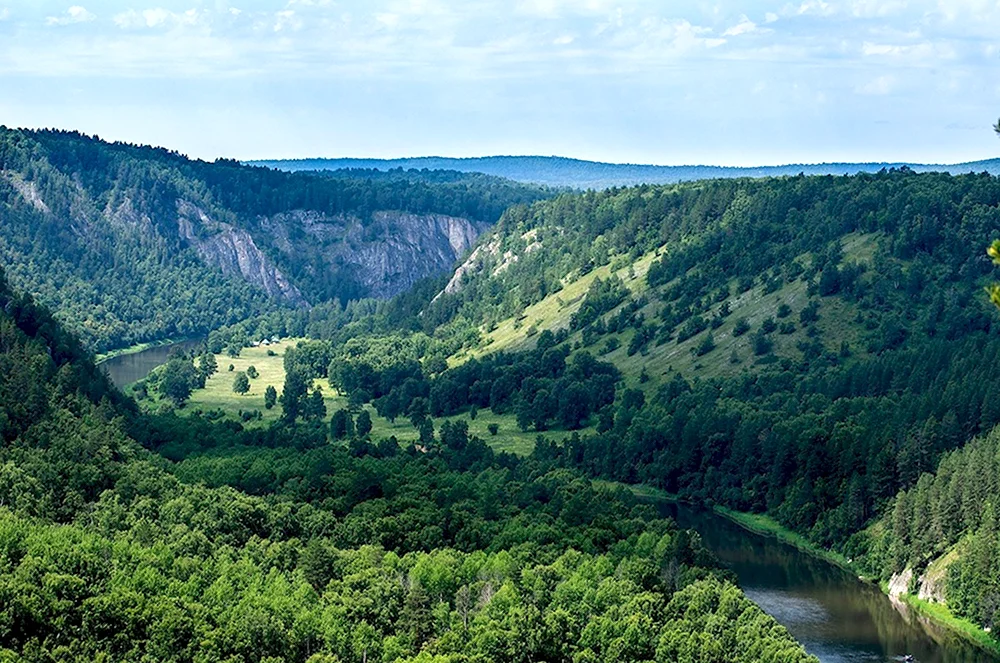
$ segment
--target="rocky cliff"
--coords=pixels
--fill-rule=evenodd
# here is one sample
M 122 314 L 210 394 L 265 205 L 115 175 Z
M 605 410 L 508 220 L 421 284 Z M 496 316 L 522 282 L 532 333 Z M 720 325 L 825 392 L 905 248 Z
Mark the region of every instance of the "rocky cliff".
M 225 223 L 215 221 L 195 205 L 183 200 L 178 202 L 178 230 L 180 235 L 196 252 L 205 263 L 218 268 L 226 275 L 237 275 L 266 292 L 273 298 L 285 301 L 296 306 L 309 305 L 298 288 L 290 283 L 283 273 L 264 255 L 248 232 Z
M 452 173 L 394 173 L 292 174 L 220 160 L 211 163 L 190 159 L 170 150 L 103 141 L 73 132 L 8 130 L 0 125 L 0 261 L 12 282 L 54 309 L 97 351 L 168 337 L 203 335 L 220 326 L 286 307 L 302 308 L 325 302 L 396 296 L 424 277 L 447 273 L 469 252 L 482 231 L 496 222 L 509 206 L 527 204 L 549 194 L 544 191 L 493 178 Z
M 352 280 L 357 287 L 368 296 L 387 298 L 404 291 L 419 279 L 448 271 L 470 250 L 487 224 L 440 214 L 417 214 L 399 211 L 378 211 L 366 219 L 353 215 L 326 215 L 316 212 L 298 210 L 260 219 L 261 231 L 270 238 L 279 253 L 278 261 L 308 254 L 313 258 L 305 263 L 306 277 L 321 278 L 323 271 L 342 274 L 343 278 Z

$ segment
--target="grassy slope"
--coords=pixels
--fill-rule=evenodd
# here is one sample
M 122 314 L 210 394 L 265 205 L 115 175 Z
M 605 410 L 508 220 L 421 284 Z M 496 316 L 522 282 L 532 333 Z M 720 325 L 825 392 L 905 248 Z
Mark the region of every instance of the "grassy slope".
M 720 328 L 703 332 L 683 342 L 651 343 L 645 352 L 628 357 L 627 348 L 633 329 L 617 334 L 622 346 L 606 355 L 600 352 L 609 336 L 600 337 L 594 345 L 580 348 L 616 365 L 622 371 L 627 384 L 652 391 L 676 370 L 686 377 L 731 375 L 750 368 L 756 360 L 750 347 L 750 337 L 766 317 L 776 317 L 778 307 L 786 302 L 794 313 L 786 319 L 796 323 L 796 332 L 786 335 L 772 333 L 776 356 L 796 359 L 801 355 L 795 345 L 808 338 L 798 320 L 798 313 L 808 302 L 806 283 L 796 280 L 767 295 L 761 285 L 743 293 L 735 293 L 728 299 L 732 313 Z M 280 391 L 284 382 L 283 353 L 297 341 L 289 340 L 269 348 L 245 348 L 239 358 L 216 357 L 221 370 L 209 379 L 204 390 L 197 390 L 183 412 L 221 410 L 236 419 L 241 411 L 261 410 L 264 420 L 249 425 L 262 425 L 278 418 L 281 409 L 264 410 L 262 397 L 268 384 Z M 608 265 L 580 277 L 567 281 L 562 289 L 527 309 L 521 319 L 507 318 L 488 334 L 488 342 L 473 352 L 453 356 L 449 361 L 453 366 L 471 357 L 499 351 L 529 348 L 535 342 L 528 328 L 556 330 L 567 326 L 594 279 L 617 275 L 636 297 L 647 294 L 646 272 L 657 254 L 652 252 L 613 272 Z M 464 414 L 439 419 L 437 424 L 447 420 L 464 419 L 469 422 L 470 433 L 483 438 L 496 449 L 522 454 L 531 453 L 538 432 L 521 432 L 512 415 L 498 415 L 482 409 L 474 421 Z M 856 348 L 860 329 L 853 321 L 857 310 L 837 297 L 822 299 L 819 327 L 826 349 L 837 350 L 844 339 Z M 418 435 L 405 418 L 391 422 L 378 416 L 371 406 L 366 406 L 371 411 L 374 437 L 396 436 L 400 441 L 414 441 Z M 849 236 L 844 243 L 846 260 L 869 261 L 875 244 L 871 236 Z M 231 363 L 238 372 L 254 364 L 261 376 L 251 381 L 251 392 L 242 396 L 232 393 L 232 374 L 226 370 Z M 346 401 L 324 380 L 320 380 L 329 413 L 346 406 Z M 709 332 L 713 334 L 717 348 L 700 358 L 692 352 Z M 738 319 L 744 317 L 751 321 L 751 333 L 735 338 L 731 332 Z M 648 320 L 654 320 L 662 304 L 654 300 L 642 310 Z M 561 439 L 567 432 L 556 429 L 543 434 Z M 491 436 L 487 427 L 491 423 L 499 424 L 498 436 Z M 650 380 L 640 385 L 639 376 L 645 368 Z M 573 345 L 582 340 L 578 331 L 569 338 Z M 741 361 L 734 363 L 730 359 L 734 349 Z M 268 349 L 276 356 L 267 356 Z
M 263 416 L 262 421 L 249 422 L 248 426 L 262 426 L 277 419 L 281 413 L 280 405 L 268 410 L 264 406 L 264 393 L 268 385 L 274 386 L 280 395 L 285 379 L 283 356 L 287 349 L 294 346 L 297 340 L 293 339 L 269 347 L 244 348 L 240 357 L 232 358 L 226 355 L 215 356 L 220 370 L 207 380 L 205 388 L 194 391 L 188 404 L 179 413 L 183 415 L 201 411 L 221 410 L 228 416 L 238 420 L 241 411 L 259 410 Z M 470 434 L 480 437 L 496 450 L 526 455 L 532 451 L 538 432 L 523 432 L 518 428 L 513 415 L 497 415 L 488 410 L 480 410 L 475 420 L 470 420 L 468 413 L 435 419 L 437 428 L 445 421 L 463 419 L 469 423 Z M 379 416 L 371 405 L 367 405 L 373 421 L 373 438 L 395 435 L 402 443 L 418 439 L 417 432 L 406 418 L 398 418 L 393 423 Z M 251 391 L 244 396 L 232 392 L 232 383 L 236 372 L 247 370 L 252 364 L 259 373 L 259 377 L 251 380 Z M 323 378 L 316 382 L 322 387 L 328 414 L 347 406 L 347 401 Z M 543 434 L 559 438 L 568 435 L 565 431 L 554 429 Z M 492 423 L 498 424 L 499 430 L 496 436 L 489 434 L 488 425 Z M 159 407 L 162 401 L 156 397 L 146 402 L 148 407 Z M 227 371 L 230 364 L 234 366 L 234 372 Z M 268 351 L 274 352 L 274 356 L 268 356 Z
M 798 316 L 809 300 L 806 283 L 798 279 L 767 295 L 761 285 L 743 293 L 736 292 L 736 283 L 730 283 L 731 295 L 728 300 L 732 313 L 718 329 L 704 331 L 681 343 L 672 340 L 660 345 L 651 342 L 644 352 L 629 356 L 626 350 L 635 330 L 602 336 L 592 345 L 580 348 L 619 367 L 629 385 L 651 390 L 666 380 L 673 370 L 689 378 L 733 375 L 751 368 L 757 360 L 751 348 L 751 337 L 766 318 L 773 317 L 777 323 L 792 321 L 796 327 L 795 333 L 785 335 L 775 332 L 771 334 L 776 357 L 801 358 L 797 345 L 808 338 Z M 479 356 L 497 351 L 530 348 L 534 342 L 529 330 L 556 330 L 568 327 L 571 316 L 578 310 L 591 283 L 598 277 L 619 276 L 635 297 L 651 294 L 644 276 L 662 248 L 638 259 L 635 263 L 612 272 L 609 266 L 604 266 L 579 278 L 567 281 L 562 289 L 526 309 L 521 319 L 509 318 L 503 321 L 491 332 L 483 331 L 488 342 L 471 353 L 458 354 L 450 359 L 452 365 L 460 363 L 470 355 Z M 856 350 L 860 349 L 860 327 L 854 321 L 858 311 L 854 306 L 837 297 L 821 298 L 819 329 L 820 338 L 827 350 L 838 351 L 843 340 Z M 874 235 L 855 235 L 844 237 L 844 260 L 870 264 L 875 250 Z M 717 349 L 697 358 L 693 352 L 710 332 L 713 336 Z M 651 302 L 642 311 L 648 321 L 654 321 L 663 305 L 650 295 Z M 740 337 L 733 337 L 733 329 L 739 318 L 748 318 L 752 331 Z M 614 351 L 603 354 L 604 343 L 612 336 L 617 336 L 621 345 Z M 777 310 L 782 303 L 791 306 L 792 314 L 783 320 L 777 318 Z M 644 385 L 639 385 L 639 377 L 644 368 L 650 378 Z M 570 343 L 582 341 L 582 333 L 576 332 L 570 336 Z M 735 363 L 730 360 L 734 349 L 740 361 Z M 714 304 L 711 310 L 717 310 L 720 304 Z M 617 309 L 604 316 L 613 316 Z

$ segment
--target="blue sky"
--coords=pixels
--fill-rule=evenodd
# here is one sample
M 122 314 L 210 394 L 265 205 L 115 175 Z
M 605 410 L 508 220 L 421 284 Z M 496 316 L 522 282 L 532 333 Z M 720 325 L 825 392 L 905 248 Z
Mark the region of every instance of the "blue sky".
M 996 0 L 813 0 L 734 2 L 651 0 L 280 0 L 152 0 L 148 3 L 87 0 L 0 0 L 0 124 L 73 128 L 109 138 L 164 145 L 198 157 L 271 158 L 321 156 L 393 157 L 431 155 L 550 154 L 619 162 L 746 165 L 797 162 L 893 160 L 951 162 L 996 156 L 1000 147 L 989 127 L 1000 115 L 1000 3 Z

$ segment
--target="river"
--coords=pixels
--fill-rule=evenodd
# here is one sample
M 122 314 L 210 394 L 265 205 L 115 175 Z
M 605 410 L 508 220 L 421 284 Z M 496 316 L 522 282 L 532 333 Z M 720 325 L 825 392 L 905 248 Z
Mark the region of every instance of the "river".
M 771 537 L 756 534 L 709 510 L 662 502 L 659 507 L 682 527 L 698 531 L 707 547 L 734 572 L 747 596 L 785 626 L 797 640 L 823 663 L 847 663 L 901 661 L 909 653 L 917 663 L 1000 663 L 998 659 L 948 630 L 920 616 L 902 604 L 895 604 L 875 586 L 830 563 Z M 145 377 L 154 368 L 164 363 L 173 348 L 188 350 L 202 341 L 194 340 L 147 349 L 137 353 L 115 357 L 101 363 L 119 388 Z
M 175 348 L 183 351 L 187 351 L 199 345 L 202 340 L 188 340 L 166 345 L 152 347 L 135 353 L 119 355 L 101 362 L 100 366 L 105 369 L 114 384 L 120 389 L 147 376 L 151 370 L 165 363 L 169 355 Z
M 994 663 L 999 660 L 950 631 L 918 615 L 904 605 L 897 606 L 875 586 L 830 563 L 771 537 L 756 534 L 711 511 L 674 504 L 665 504 L 661 507 L 683 527 L 698 531 L 707 547 L 736 574 L 747 596 L 786 627 L 807 650 L 825 663 L 900 661 L 909 653 L 917 663 Z

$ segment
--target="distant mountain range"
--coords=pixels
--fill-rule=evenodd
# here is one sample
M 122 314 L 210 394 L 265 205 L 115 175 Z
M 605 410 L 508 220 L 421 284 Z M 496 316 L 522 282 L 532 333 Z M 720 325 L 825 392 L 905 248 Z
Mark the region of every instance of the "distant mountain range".
M 906 167 L 918 172 L 944 171 L 953 173 L 984 172 L 1000 175 L 1000 159 L 996 159 L 949 165 L 893 163 L 850 163 L 800 164 L 754 167 L 686 166 L 665 166 L 603 163 L 560 157 L 524 156 L 493 156 L 477 158 L 424 157 L 395 159 L 363 159 L 351 158 L 329 159 L 267 160 L 247 162 L 288 171 L 312 171 L 354 169 L 450 170 L 464 172 L 475 172 L 502 177 L 521 182 L 581 189 L 598 189 L 639 184 L 663 184 L 706 179 L 798 175 L 843 175 Z

